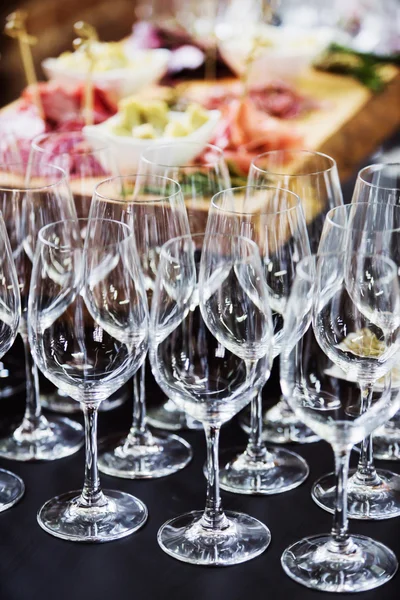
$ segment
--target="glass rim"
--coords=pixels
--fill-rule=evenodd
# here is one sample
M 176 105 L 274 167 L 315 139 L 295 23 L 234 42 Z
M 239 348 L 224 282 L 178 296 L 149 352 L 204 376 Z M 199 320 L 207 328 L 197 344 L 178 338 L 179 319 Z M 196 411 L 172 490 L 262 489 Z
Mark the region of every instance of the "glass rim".
M 112 219 L 99 217 L 93 218 L 85 217 L 81 217 L 76 219 L 70 219 L 55 221 L 47 224 L 40 228 L 38 235 L 38 242 L 50 248 L 58 250 L 72 248 L 71 246 L 62 246 L 48 240 L 44 237 L 45 232 L 56 226 L 62 225 L 66 223 L 74 223 L 79 224 L 80 222 L 84 222 L 88 223 L 97 221 L 106 222 L 117 224 L 120 229 L 126 230 L 128 234 L 124 239 L 114 243 L 106 244 L 102 244 L 97 247 L 108 248 L 124 243 L 129 239 L 134 240 L 134 231 L 125 223 Z M 78 248 L 73 248 L 75 250 Z
M 252 168 L 261 173 L 291 178 L 300 177 L 314 176 L 329 172 L 337 168 L 337 162 L 330 156 L 321 152 L 303 149 L 295 149 L 291 150 L 287 149 L 281 149 L 279 150 L 271 150 L 258 155 L 251 161 L 250 169 Z M 302 154 L 306 154 L 314 156 L 322 157 L 331 163 L 329 167 L 306 173 L 291 174 L 289 173 L 281 173 L 277 171 L 272 171 L 267 169 L 263 169 L 256 165 L 256 161 L 268 155 L 272 155 L 285 154 L 283 153 Z
M 162 257 L 168 260 L 169 256 L 166 253 L 169 246 L 172 246 L 182 241 L 187 240 L 193 240 L 193 238 L 205 238 L 210 235 L 206 232 L 201 233 L 186 234 L 172 238 L 163 244 L 160 251 L 160 258 Z M 259 257 L 260 255 L 259 249 L 257 245 L 254 241 L 247 237 L 239 234 L 232 234 L 216 233 L 211 236 L 212 239 L 219 238 L 229 238 L 239 240 L 244 240 L 250 247 L 254 249 L 256 255 Z
M 61 167 L 51 164 L 47 164 L 46 169 L 51 169 L 54 173 L 54 178 L 58 172 L 59 177 L 50 183 L 35 186 L 30 184 L 25 186 L 11 187 L 5 186 L 0 183 L 0 191 L 17 192 L 39 191 L 53 188 L 62 183 L 68 185 L 66 172 Z M 12 162 L 8 162 L 0 163 L 0 173 L 7 173 L 12 176 L 17 175 L 25 179 L 28 168 L 32 166 L 32 162 L 30 161 L 26 163 L 22 161 L 14 161 Z M 22 176 L 18 173 L 10 173 L 9 168 L 13 166 L 18 166 L 22 168 Z M 48 177 L 47 173 L 46 175 L 37 177 L 36 175 L 34 179 L 39 179 Z M 4 171 L 3 167 L 8 167 Z
M 255 184 L 251 185 L 234 187 L 219 191 L 211 199 L 211 206 L 221 211 L 235 215 L 247 215 L 251 216 L 256 214 L 261 215 L 276 215 L 288 213 L 294 210 L 302 209 L 302 205 L 300 197 L 296 193 L 281 187 L 273 186 L 269 185 Z M 258 210 L 257 213 L 223 209 L 215 203 L 215 200 L 223 196 L 227 192 L 235 194 L 237 192 L 250 189 L 273 190 L 278 190 L 283 192 L 296 200 L 296 204 L 290 207 L 280 210 Z
M 219 147 L 211 143 L 203 144 L 198 142 L 188 141 L 179 141 L 177 142 L 171 142 L 148 147 L 141 153 L 140 160 L 150 165 L 174 169 L 183 169 L 194 168 L 197 166 L 188 164 L 170 165 L 150 160 L 146 156 L 147 151 L 151 152 L 160 150 L 162 148 L 172 148 L 178 146 L 189 146 L 193 147 L 196 146 L 200 148 L 199 155 L 204 149 L 208 149 L 218 154 L 218 159 L 213 162 L 205 162 L 198 166 L 199 168 L 204 167 L 214 167 L 220 160 L 224 161 L 224 151 Z
M 373 163 L 364 167 L 364 168 L 359 171 L 357 176 L 357 180 L 361 181 L 365 185 L 366 185 L 375 189 L 379 189 L 387 191 L 400 191 L 400 187 L 387 187 L 380 185 L 372 183 L 364 179 L 364 174 L 369 170 L 375 168 L 379 171 L 385 169 L 383 168 L 391 167 L 395 166 L 399 168 L 399 178 L 400 176 L 400 163 L 394 162 L 388 163 Z
M 365 231 L 361 228 L 352 227 L 348 227 L 335 222 L 332 218 L 332 214 L 343 210 L 347 213 L 351 211 L 347 209 L 355 208 L 353 207 L 358 206 L 362 206 L 366 207 L 379 206 L 385 207 L 390 206 L 397 210 L 399 213 L 400 209 L 400 206 L 395 204 L 390 204 L 383 202 L 354 202 L 342 205 L 334 207 L 327 212 L 326 216 L 326 220 L 333 226 L 343 230 L 349 229 L 355 231 Z M 376 233 L 385 232 L 383 231 L 391 232 L 395 232 L 400 231 L 400 220 L 399 222 L 399 226 L 391 228 L 385 227 L 384 229 L 374 230 Z
M 93 197 L 97 197 L 108 202 L 130 204 L 134 204 L 137 200 L 128 200 L 121 197 L 117 198 L 100 192 L 99 190 L 102 186 L 109 185 L 112 183 L 134 180 L 136 182 L 140 179 L 144 181 L 149 178 L 171 183 L 176 187 L 176 191 L 169 194 L 155 197 L 150 200 L 142 199 L 139 201 L 144 204 L 152 202 L 152 203 L 165 201 L 182 196 L 182 192 L 180 184 L 173 179 L 159 175 L 153 175 L 141 173 L 126 175 L 119 175 L 110 177 L 101 181 L 96 185 L 93 193 Z
M 91 134 L 83 134 L 83 130 L 73 130 L 64 132 L 60 131 L 56 131 L 39 134 L 32 139 L 30 148 L 44 154 L 48 153 L 54 156 L 75 155 L 75 152 L 67 152 L 55 153 L 50 149 L 46 149 L 40 146 L 39 142 L 47 138 L 64 137 L 72 137 L 78 135 L 85 141 L 95 140 L 102 144 L 99 148 L 93 148 L 81 154 L 93 154 L 110 149 L 111 145 L 106 143 L 106 141 L 95 135 Z

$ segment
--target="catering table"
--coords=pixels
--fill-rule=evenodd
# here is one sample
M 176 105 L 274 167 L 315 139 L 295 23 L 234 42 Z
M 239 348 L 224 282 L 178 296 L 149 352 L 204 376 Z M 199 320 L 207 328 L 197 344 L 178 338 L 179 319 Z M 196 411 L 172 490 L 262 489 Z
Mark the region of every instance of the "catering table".
M 83 483 L 84 450 L 71 457 L 54 462 L 29 464 L 0 460 L 0 467 L 8 468 L 22 477 L 26 485 L 26 495 L 16 506 L 0 514 L 0 600 L 102 600 L 108 598 L 119 600 L 262 600 L 269 599 L 316 600 L 327 596 L 307 589 L 295 583 L 284 574 L 280 564 L 280 556 L 288 545 L 305 536 L 330 531 L 332 517 L 314 504 L 310 496 L 311 483 L 334 466 L 332 452 L 325 442 L 293 447 L 310 464 L 310 476 L 302 486 L 287 493 L 266 497 L 248 497 L 221 492 L 225 509 L 247 512 L 267 524 L 271 530 L 272 542 L 266 552 L 254 560 L 230 568 L 206 568 L 184 564 L 166 555 L 158 546 L 156 536 L 158 529 L 167 519 L 188 511 L 203 508 L 205 499 L 205 479 L 201 473 L 206 451 L 202 432 L 185 432 L 181 434 L 193 445 L 194 459 L 184 470 L 165 478 L 145 481 L 131 481 L 102 476 L 103 487 L 120 489 L 135 494 L 146 503 L 149 510 L 149 520 L 140 531 L 122 540 L 102 545 L 85 545 L 63 541 L 46 534 L 36 522 L 36 513 L 45 501 L 60 493 L 79 488 Z M 350 521 L 351 531 L 370 536 L 386 544 L 400 557 L 400 518 L 377 522 Z M 131 401 L 111 412 L 100 414 L 100 437 L 108 432 L 127 431 L 131 421 Z M 378 589 L 357 595 L 362 600 L 399 600 L 400 573 L 393 580 Z M 245 444 L 246 437 L 235 421 L 222 428 L 221 447 L 231 447 Z M 22 414 L 24 397 L 19 395 L 0 401 L 0 420 L 11 414 Z M 272 397 L 278 395 L 278 370 L 276 365 L 265 393 Z M 149 403 L 161 400 L 161 391 L 151 382 L 148 392 Z M 400 473 L 400 462 L 380 462 L 381 466 Z M 350 198 L 352 182 L 344 186 L 345 197 Z M 398 145 L 400 141 L 397 134 L 387 147 Z M 13 350 L 22 362 L 20 346 Z

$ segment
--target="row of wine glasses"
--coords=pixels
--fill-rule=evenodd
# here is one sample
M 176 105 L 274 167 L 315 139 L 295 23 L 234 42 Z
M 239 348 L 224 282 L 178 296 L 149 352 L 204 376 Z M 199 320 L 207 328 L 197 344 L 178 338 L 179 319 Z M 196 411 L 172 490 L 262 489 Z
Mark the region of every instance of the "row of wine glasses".
M 331 205 L 340 202 L 340 187 L 337 183 L 337 171 L 333 160 L 323 155 L 301 151 L 292 153 L 275 152 L 267 153 L 255 159 L 249 179 L 268 180 L 274 177 L 277 184 L 300 190 L 302 197 L 302 206 L 307 216 L 306 221 L 311 238 L 311 246 L 315 246 L 318 236 L 320 215 Z M 87 212 L 89 187 L 108 174 L 115 172 L 108 147 L 96 140 L 83 140 L 80 133 L 71 133 L 64 138 L 58 134 L 47 134 L 38 138 L 33 145 L 33 163 L 37 172 L 48 160 L 56 161 L 67 170 L 70 184 L 74 191 L 73 195 L 78 213 Z M 188 212 L 191 231 L 203 229 L 207 203 L 214 192 L 227 184 L 229 179 L 221 150 L 208 146 L 203 161 L 194 161 L 189 165 L 177 166 L 173 151 L 169 153 L 171 164 L 165 165 L 160 164 L 161 149 L 144 152 L 141 170 L 150 173 L 167 173 L 180 180 L 184 191 L 184 199 Z M 283 409 L 290 424 L 286 430 L 290 435 L 278 441 L 291 439 L 310 441 L 315 439 L 315 435 L 303 425 L 279 402 L 272 410 L 280 414 Z M 114 469 L 114 474 L 132 477 L 153 477 L 166 472 L 155 464 L 154 468 L 145 467 L 145 473 L 124 464 L 121 469 Z M 139 431 L 146 429 L 145 420 L 144 401 L 137 399 L 144 388 L 144 372 L 140 380 L 136 382 L 135 413 L 138 417 L 135 429 Z M 169 424 L 182 422 L 182 411 L 171 409 L 169 400 L 158 412 L 153 424 L 162 424 L 160 410 L 170 418 Z M 296 475 L 286 474 L 288 479 L 278 486 L 258 486 L 258 493 L 273 493 L 286 490 L 296 484 Z M 30 437 L 27 452 L 19 453 L 23 458 L 36 459 L 44 455 L 36 449 L 37 442 Z M 59 405 L 68 410 L 70 404 L 60 390 L 55 397 L 55 406 Z M 243 493 L 254 493 L 254 486 L 245 484 Z M 280 437 L 281 425 L 274 421 L 274 429 Z M 178 144 L 170 147 L 180 151 L 185 144 Z M 392 437 L 396 432 L 392 422 L 389 426 Z M 265 433 L 266 426 L 264 422 L 264 438 L 272 437 Z M 253 433 L 256 412 L 253 410 Z M 296 175 L 290 174 L 296 164 Z M 375 170 L 375 178 L 383 173 Z M 305 468 L 304 464 L 300 467 L 304 476 Z M 131 450 L 124 443 L 124 451 Z M 190 420 L 190 425 L 195 427 L 195 421 Z M 389 175 L 385 175 L 385 180 L 387 185 Z M 37 392 L 37 385 L 30 387 Z M 238 492 L 241 484 L 235 488 Z
M 183 467 L 190 459 L 190 450 L 184 440 L 168 437 L 166 450 L 160 442 L 160 435 L 156 441 L 147 428 L 144 395 L 144 370 L 140 380 L 135 382 L 134 416 L 132 429 L 127 439 L 116 438 L 105 445 L 105 462 L 101 457 L 100 465 L 107 473 L 119 476 L 136 478 L 161 476 Z M 229 473 L 225 482 L 226 470 L 223 470 L 222 485 L 234 492 L 268 494 L 287 490 L 301 483 L 307 475 L 309 469 L 302 459 L 286 450 L 272 449 L 267 452 L 259 437 L 263 426 L 261 420 L 261 396 L 258 400 L 253 402 L 251 437 L 247 452 L 235 460 L 223 459 L 227 465 Z M 184 198 L 189 215 L 189 228 L 193 231 L 204 228 L 204 217 L 207 200 L 223 181 L 226 186 L 229 179 L 221 151 L 210 146 L 206 150 L 206 159 L 200 165 L 184 166 L 173 166 L 177 162 L 170 151 L 170 165 L 158 164 L 161 150 L 146 152 L 142 158 L 143 170 L 149 173 L 168 173 L 179 179 L 184 190 L 188 191 Z M 81 134 L 69 134 L 66 140 L 56 138 L 51 134 L 37 139 L 33 145 L 34 155 L 39 157 L 33 161 L 36 170 L 46 164 L 46 160 L 57 160 L 69 173 L 70 184 L 80 187 L 80 194 L 75 190 L 74 199 L 78 212 L 82 214 L 82 206 L 88 207 L 88 182 L 76 179 L 77 174 L 91 174 L 92 183 L 105 176 L 105 166 L 113 162 L 106 157 L 106 149 L 97 141 L 88 146 L 88 141 L 82 140 Z M 302 205 L 308 215 L 308 228 L 315 246 L 318 228 L 313 217 L 333 202 L 338 202 L 336 180 L 337 174 L 331 159 L 322 155 L 302 152 L 291 154 L 291 164 L 296 160 L 299 164 L 300 176 L 284 175 L 283 158 L 282 153 L 268 153 L 255 160 L 251 177 L 267 176 L 267 169 L 282 170 L 282 185 L 297 186 L 304 198 L 308 189 L 321 188 L 321 184 L 310 184 L 308 180 L 324 176 L 325 186 L 331 193 L 313 193 Z M 269 214 L 269 229 L 274 232 L 276 246 L 281 247 L 281 240 L 286 234 L 282 225 L 284 220 L 283 211 L 274 206 Z M 306 238 L 303 227 L 296 227 L 291 240 L 285 245 L 287 253 L 281 251 L 274 256 L 275 270 L 280 271 L 279 262 L 285 263 L 290 253 L 290 244 L 296 246 L 296 238 Z M 300 425 L 284 408 L 291 424 L 288 430 L 303 435 L 304 440 L 316 439 L 308 428 Z M 317 491 L 324 495 L 323 505 L 327 505 L 327 496 L 331 495 L 330 510 L 334 489 L 331 478 L 327 478 L 325 488 L 320 485 L 314 487 L 314 497 L 317 498 Z M 43 456 L 37 449 L 37 442 L 28 441 L 28 451 L 21 454 L 31 459 Z M 167 235 L 160 236 L 162 242 L 176 234 L 182 233 L 178 227 L 174 233 L 171 227 Z M 169 410 L 169 415 L 181 419 L 182 411 Z M 290 211 L 286 211 L 286 220 L 294 230 Z M 286 271 L 286 295 L 288 292 L 291 275 Z M 225 206 L 218 207 L 217 213 L 225 210 L 227 202 L 224 197 Z M 154 238 L 152 242 L 158 249 L 160 245 Z M 178 457 L 171 459 L 172 448 Z M 61 391 L 56 395 L 65 397 L 65 393 Z M 277 277 L 272 277 L 273 282 L 278 284 Z M 221 199 L 227 194 L 221 191 Z M 268 261 L 269 269 L 274 261 Z M 153 201 L 158 202 L 157 193 Z M 112 203 L 114 199 L 104 198 Z M 178 143 L 177 151 L 182 149 Z M 81 155 L 85 160 L 79 162 Z M 271 410 L 280 410 L 278 406 Z
M 321 154 L 302 151 L 278 151 L 264 154 L 253 162 L 248 182 L 267 183 L 300 192 L 313 251 L 317 242 L 322 218 L 329 208 L 341 202 L 341 195 L 336 166 L 333 160 Z M 216 192 L 229 188 L 230 182 L 222 151 L 210 145 L 206 147 L 200 159 L 198 145 L 182 142 L 170 146 L 168 154 L 163 147 L 144 151 L 139 172 L 166 176 L 180 182 L 192 232 L 204 232 L 210 199 Z M 110 147 L 96 139 L 83 138 L 80 132 L 67 133 L 42 135 L 34 140 L 31 153 L 38 168 L 50 162 L 63 168 L 66 172 L 79 216 L 86 216 L 92 192 L 96 183 L 107 176 L 117 174 Z M 269 427 L 264 418 L 263 429 L 263 438 L 275 442 L 300 441 L 313 441 L 317 438 L 295 418 L 286 405 L 279 403 L 268 412 Z M 184 425 L 196 428 L 196 422 L 186 416 L 169 400 L 160 407 L 150 409 L 147 419 L 149 424 L 167 429 L 177 429 Z M 75 404 L 68 399 L 62 391 L 50 394 L 42 394 L 42 402 L 45 407 L 64 412 L 73 412 Z M 121 397 L 104 402 L 105 406 L 112 407 L 121 403 Z M 177 156 L 196 157 L 183 165 L 179 164 Z M 137 396 L 144 390 L 142 377 L 135 386 Z M 244 427 L 249 430 L 245 421 Z
M 87 474 L 82 495 L 72 492 L 48 502 L 39 513 L 40 524 L 49 532 L 68 539 L 97 541 L 126 536 L 145 522 L 146 510 L 138 500 L 115 493 L 101 494 L 97 471 L 96 418 L 99 403 L 124 383 L 142 365 L 147 349 L 147 305 L 151 305 L 150 345 L 152 369 L 163 390 L 196 420 L 205 423 L 209 449 L 208 499 L 205 513 L 185 516 L 165 525 L 158 534 L 161 547 L 179 559 L 200 564 L 234 564 L 260 554 L 270 542 L 266 526 L 242 515 L 223 515 L 219 499 L 217 446 L 219 426 L 252 400 L 269 375 L 270 365 L 277 345 L 283 353 L 288 335 L 281 332 L 276 304 L 290 304 L 296 263 L 310 252 L 303 211 L 295 193 L 277 188 L 256 186 L 221 192 L 213 200 L 226 199 L 224 211 L 210 212 L 205 236 L 192 236 L 179 183 L 154 174 L 112 178 L 97 186 L 88 221 L 78 221 L 73 203 L 67 202 L 69 216 L 38 231 L 43 219 L 40 201 L 36 210 L 20 210 L 15 213 L 30 216 L 21 245 L 27 257 L 34 257 L 27 326 L 35 360 L 48 378 L 85 406 Z M 332 249 L 323 233 L 321 243 L 322 251 L 311 285 L 313 331 L 319 345 L 334 365 L 363 384 L 361 400 L 346 407 L 346 414 L 355 424 L 354 441 L 359 441 L 398 409 L 396 388 L 385 380 L 398 354 L 398 292 L 394 215 L 396 206 L 372 201 L 332 210 L 347 213 L 338 246 L 345 251 L 335 261 L 324 253 Z M 393 575 L 397 564 L 393 554 L 381 548 L 379 584 Z M 356 576 L 347 582 L 355 591 L 376 586 L 376 580 L 369 573 L 361 584 Z M 252 441 L 241 461 L 258 462 L 252 453 Z M 146 444 L 141 439 L 130 455 L 139 456 Z M 251 209 L 258 201 L 264 209 L 254 215 Z M 379 414 L 376 418 L 374 394 L 378 395 Z M 259 463 L 261 471 L 266 468 L 263 454 Z M 340 322 L 346 325 L 339 331 L 332 326 Z M 254 527 L 258 529 L 257 540 L 250 535 Z M 177 221 L 181 227 L 181 236 L 176 238 Z M 337 581 L 341 580 L 342 572 L 336 567 Z M 32 200 L 27 197 L 22 202 L 30 207 Z M 358 558 L 364 562 L 362 543 Z M 338 562 L 346 554 L 338 549 Z M 254 411 L 260 422 L 259 403 Z M 316 434 L 322 437 L 318 427 L 311 425 Z M 357 211 L 362 217 L 361 223 L 354 218 Z M 296 302 L 294 310 L 307 306 Z M 301 315 L 301 325 L 309 317 Z

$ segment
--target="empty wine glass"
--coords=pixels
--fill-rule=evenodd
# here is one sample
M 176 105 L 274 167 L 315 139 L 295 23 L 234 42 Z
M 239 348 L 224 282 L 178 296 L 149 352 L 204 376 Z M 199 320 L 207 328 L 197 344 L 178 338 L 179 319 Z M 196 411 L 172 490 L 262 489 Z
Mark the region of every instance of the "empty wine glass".
M 151 304 L 158 263 L 162 244 L 175 236 L 189 233 L 189 226 L 184 203 L 179 184 L 172 180 L 154 175 L 133 175 L 113 178 L 98 185 L 95 192 L 90 213 L 91 218 L 104 217 L 128 223 L 133 229 L 149 302 Z M 144 364 L 134 382 L 134 394 L 133 421 L 129 434 L 124 436 L 120 434 L 104 441 L 101 445 L 99 460 L 99 469 L 109 475 L 127 478 L 152 478 L 168 475 L 185 467 L 192 457 L 191 447 L 185 440 L 175 435 L 158 432 L 153 434 L 147 426 L 144 381 L 145 369 Z
M 326 213 L 332 208 L 343 204 L 341 188 L 336 163 L 331 157 L 321 153 L 302 150 L 276 150 L 259 155 L 252 162 L 249 173 L 248 181 L 249 185 L 270 185 L 287 189 L 297 194 L 300 198 L 305 216 L 310 244 L 311 252 L 317 252 L 320 237 Z M 267 441 L 278 443 L 287 443 L 291 442 L 306 443 L 316 441 L 317 437 L 312 431 L 299 421 L 283 398 L 278 403 L 267 411 L 264 416 L 263 438 Z M 248 422 L 244 421 L 245 427 Z
M 79 131 L 69 131 L 67 132 L 54 132 L 42 134 L 35 137 L 32 141 L 30 153 L 30 163 L 33 173 L 40 173 L 45 165 L 50 163 L 61 168 L 66 173 L 75 204 L 77 214 L 79 218 L 88 218 L 91 202 L 96 185 L 105 179 L 118 174 L 115 157 L 110 143 L 101 138 Z
M 87 220 L 84 228 L 76 221 L 62 221 L 48 225 L 40 231 L 34 261 L 29 299 L 29 337 L 34 358 L 44 375 L 81 404 L 85 419 L 86 447 L 85 478 L 82 492 L 76 491 L 65 493 L 46 502 L 38 514 L 38 522 L 43 529 L 54 536 L 72 541 L 95 542 L 109 541 L 127 536 L 143 525 L 147 517 L 147 510 L 143 503 L 125 492 L 101 490 L 97 466 L 97 414 L 100 403 L 118 389 L 133 375 L 143 362 L 147 349 L 148 323 L 147 301 L 132 231 L 126 224 L 104 219 Z M 83 229 L 87 232 L 83 243 L 81 233 Z
M 365 591 L 381 585 L 393 577 L 397 569 L 397 561 L 394 553 L 382 544 L 366 536 L 348 534 L 347 507 L 347 483 L 349 456 L 352 447 L 397 411 L 400 399 L 398 390 L 391 390 L 389 369 L 392 357 L 398 352 L 399 286 L 396 265 L 387 257 L 362 255 L 329 254 L 320 256 L 316 266 L 314 257 L 307 257 L 299 264 L 286 311 L 284 342 L 281 357 L 281 385 L 284 394 L 296 415 L 333 447 L 337 478 L 335 512 L 331 534 L 320 534 L 305 538 L 291 545 L 284 551 L 281 560 L 285 572 L 298 583 L 317 590 L 343 593 Z M 314 367 L 303 344 L 304 337 L 312 325 L 315 336 L 328 361 L 367 387 L 380 376 L 380 383 L 366 409 L 362 410 L 366 397 L 349 393 L 345 380 L 327 371 L 316 382 Z M 371 352 L 371 335 L 382 345 L 377 353 Z M 349 335 L 358 340 L 358 348 L 349 349 L 347 342 Z M 352 298 L 355 291 L 364 298 L 362 309 Z M 387 329 L 390 314 L 392 326 L 390 333 Z
M 285 309 L 296 267 L 299 260 L 310 253 L 304 217 L 298 196 L 289 191 L 267 186 L 249 186 L 226 190 L 215 195 L 211 202 L 207 227 L 207 235 L 211 237 L 218 233 L 245 235 L 257 243 L 261 254 L 264 275 L 267 284 L 274 325 L 274 356 L 279 355 L 281 349 Z M 306 478 L 309 472 L 307 464 L 300 456 L 286 449 L 276 447 L 266 448 L 262 438 L 262 399 L 260 386 L 251 404 L 251 428 L 248 445 L 245 450 L 238 453 L 237 448 L 229 452 L 230 456 L 221 455 L 220 479 L 222 488 L 231 492 L 247 494 L 271 494 L 284 492 L 301 484 Z
M 158 532 L 158 543 L 165 552 L 182 561 L 202 565 L 231 565 L 249 560 L 264 551 L 270 542 L 270 532 L 260 521 L 241 513 L 223 511 L 219 491 L 218 460 L 218 444 L 220 427 L 249 402 L 254 394 L 254 389 L 261 385 L 269 375 L 273 333 L 271 315 L 258 249 L 254 243 L 239 236 L 216 235 L 205 240 L 203 235 L 185 236 L 172 240 L 163 246 L 153 298 L 151 314 L 150 357 L 153 373 L 160 387 L 184 410 L 203 423 L 206 435 L 208 475 L 206 507 L 204 511 L 194 511 L 174 518 L 164 524 Z M 205 315 L 212 328 L 207 327 L 204 320 Z
M 320 243 L 320 252 L 331 252 L 338 248 L 351 252 L 387 255 L 400 267 L 400 206 L 388 203 L 372 202 L 359 202 L 333 209 L 327 215 Z M 350 470 L 348 494 L 348 514 L 350 518 L 365 519 L 384 519 L 400 515 L 400 475 L 385 469 L 375 469 L 372 440 L 370 436 L 362 444 L 360 460 L 357 470 Z M 312 488 L 312 496 L 319 506 L 333 512 L 335 497 L 335 481 L 334 474 L 329 474 L 319 479 Z M 399 382 L 394 370 L 392 377 L 392 388 L 399 387 Z M 348 342 L 350 347 L 353 339 L 349 338 Z
M 65 171 L 73 197 L 78 217 L 88 218 L 90 206 L 95 187 L 99 182 L 109 177 L 118 175 L 114 154 L 110 143 L 98 137 L 79 131 L 45 133 L 37 136 L 31 141 L 30 158 L 32 172 L 40 172 L 46 164 L 53 164 L 61 168 Z M 66 414 L 80 412 L 79 406 L 75 401 L 60 390 L 56 389 L 44 378 L 40 397 L 42 406 L 53 411 Z M 125 389 L 121 389 L 116 394 L 102 402 L 100 410 L 103 411 L 115 408 L 123 403 L 126 399 Z
M 384 163 L 380 164 L 374 164 L 366 167 L 359 172 L 353 196 L 353 201 L 360 202 L 372 202 L 400 204 L 400 163 Z M 400 412 L 375 432 L 374 431 L 373 442 L 374 455 L 376 459 L 389 460 L 400 460 Z M 397 378 L 397 371 L 396 367 L 391 377 Z
M 224 160 L 223 151 L 219 148 L 210 144 L 206 145 L 194 142 L 177 141 L 173 143 L 160 145 L 146 149 L 142 154 L 139 169 L 141 173 L 165 176 L 178 182 L 181 188 L 187 211 L 191 233 L 205 233 L 209 205 L 214 194 L 220 191 L 231 187 L 230 182 L 229 172 Z M 170 430 L 178 430 L 182 428 L 197 429 L 202 427 L 201 423 L 197 422 L 180 410 L 172 400 L 169 399 L 160 406 L 149 407 L 147 417 L 150 425 Z
M 0 358 L 10 349 L 14 341 L 18 331 L 21 310 L 18 280 L 13 259 L 12 252 L 8 238 L 6 229 L 2 214 L 0 212 Z M 0 469 L 0 513 L 14 505 L 23 496 L 25 488 L 23 481 L 16 475 L 5 469 Z
M 64 173 L 60 168 L 45 164 L 37 175 L 27 173 L 27 163 L 11 163 L 0 165 L 0 204 L 10 241 L 17 272 L 21 298 L 21 316 L 19 331 L 24 344 L 26 377 L 26 408 L 21 426 L 4 433 L 0 440 L 0 456 L 11 459 L 23 461 L 59 459 L 75 452 L 82 446 L 84 439 L 83 430 L 80 424 L 67 418 L 53 417 L 46 418 L 41 411 L 39 393 L 38 370 L 34 363 L 29 345 L 27 327 L 27 305 L 33 256 L 38 232 L 43 225 L 56 220 L 77 218 L 71 194 Z

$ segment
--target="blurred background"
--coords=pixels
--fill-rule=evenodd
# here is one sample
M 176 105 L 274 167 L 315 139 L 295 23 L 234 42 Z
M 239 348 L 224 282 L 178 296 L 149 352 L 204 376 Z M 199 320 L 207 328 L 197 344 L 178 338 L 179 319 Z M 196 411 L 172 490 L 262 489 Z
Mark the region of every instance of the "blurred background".
M 361 51 L 388 54 L 400 52 L 400 0 L 301 0 L 218 0 L 112 0 L 68 0 L 64 2 L 57 0 L 2 0 L 0 10 L 0 22 L 4 23 L 6 15 L 18 8 L 28 11 L 28 31 L 39 38 L 38 44 L 32 49 L 39 79 L 44 78 L 39 64 L 46 57 L 59 55 L 62 51 L 70 49 L 74 37 L 73 24 L 79 20 L 87 21 L 96 27 L 102 40 L 106 41 L 117 40 L 131 35 L 134 23 L 140 21 L 150 22 L 162 27 L 177 27 L 181 30 L 185 30 L 201 44 L 206 44 L 213 34 L 214 26 L 228 21 L 242 23 L 245 14 L 247 25 L 262 18 L 269 19 L 271 9 L 273 22 L 299 26 L 335 26 L 342 32 L 346 41 L 350 39 L 353 47 Z M 25 84 L 17 42 L 0 33 L 0 101 L 2 105 L 16 98 Z M 187 59 L 195 62 L 197 58 L 193 55 Z M 141 29 L 138 36 L 148 35 Z

